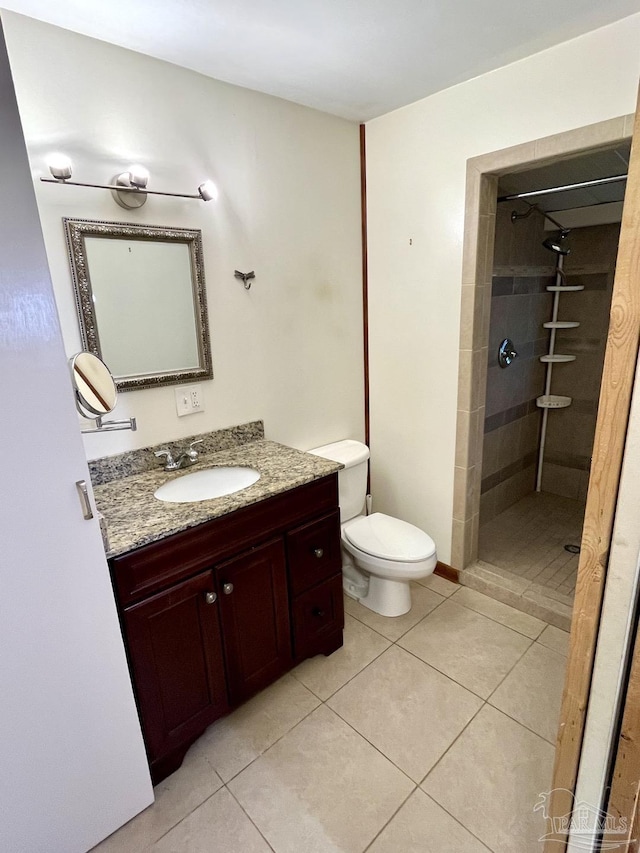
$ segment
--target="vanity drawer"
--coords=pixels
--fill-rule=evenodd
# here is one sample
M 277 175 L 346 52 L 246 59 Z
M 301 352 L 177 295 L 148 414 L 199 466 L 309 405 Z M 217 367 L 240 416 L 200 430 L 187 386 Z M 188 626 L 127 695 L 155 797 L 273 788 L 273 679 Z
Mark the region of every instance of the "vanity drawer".
M 291 595 L 295 596 L 324 580 L 341 571 L 340 534 L 340 526 L 339 511 L 335 511 L 330 514 L 294 529 L 287 534 L 287 552 Z
M 297 660 L 320 652 L 329 653 L 342 644 L 341 633 L 344 626 L 344 612 L 342 582 L 342 574 L 340 573 L 298 596 L 292 604 L 294 655 Z M 338 645 L 333 642 L 337 633 L 341 636 Z M 326 647 L 323 643 L 326 637 Z

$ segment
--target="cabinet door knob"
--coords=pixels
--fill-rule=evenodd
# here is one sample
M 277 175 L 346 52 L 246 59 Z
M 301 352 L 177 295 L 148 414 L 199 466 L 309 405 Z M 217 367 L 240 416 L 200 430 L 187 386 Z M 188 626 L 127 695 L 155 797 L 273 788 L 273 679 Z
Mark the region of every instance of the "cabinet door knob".
M 230 595 L 233 591 L 234 587 L 232 583 L 224 583 L 223 586 L 223 591 L 225 595 Z
M 325 611 L 319 607 L 315 607 L 312 611 L 312 615 L 315 617 L 321 618 L 325 615 Z
M 313 550 L 315 557 L 319 559 L 323 557 L 324 553 L 323 549 L 318 547 Z
M 205 599 L 206 603 L 210 605 L 213 604 L 217 601 L 217 594 L 214 592 L 208 592 L 206 593 L 205 594 Z

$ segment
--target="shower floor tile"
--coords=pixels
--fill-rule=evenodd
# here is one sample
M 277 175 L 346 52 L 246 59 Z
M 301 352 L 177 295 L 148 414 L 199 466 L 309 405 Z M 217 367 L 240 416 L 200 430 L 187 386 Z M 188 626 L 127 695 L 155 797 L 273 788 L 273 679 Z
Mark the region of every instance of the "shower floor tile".
M 584 513 L 584 503 L 552 494 L 534 492 L 526 496 L 479 529 L 479 560 L 461 573 L 460 582 L 529 614 L 565 630 L 569 628 L 577 575 L 579 555 L 566 552 L 564 545 L 580 545 Z
M 584 503 L 544 492 L 529 494 L 480 528 L 479 557 L 483 561 L 502 568 L 517 576 L 549 589 L 560 590 L 566 595 L 574 593 L 579 555 L 566 552 L 563 547 L 568 544 L 580 545 L 584 513 Z

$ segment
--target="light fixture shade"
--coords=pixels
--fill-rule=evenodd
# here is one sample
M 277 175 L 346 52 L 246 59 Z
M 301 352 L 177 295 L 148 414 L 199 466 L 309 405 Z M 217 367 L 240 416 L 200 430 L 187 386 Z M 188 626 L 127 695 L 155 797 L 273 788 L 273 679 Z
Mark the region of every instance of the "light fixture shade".
M 67 180 L 71 178 L 72 174 L 72 164 L 69 157 L 61 153 L 52 153 L 47 159 L 47 165 L 53 178 L 57 180 Z
M 200 184 L 198 188 L 199 195 L 204 201 L 217 200 L 219 195 L 218 189 L 215 183 L 209 179 Z
M 143 190 L 147 185 L 150 175 L 148 170 L 143 166 L 139 164 L 134 164 L 129 167 L 129 179 L 131 184 Z

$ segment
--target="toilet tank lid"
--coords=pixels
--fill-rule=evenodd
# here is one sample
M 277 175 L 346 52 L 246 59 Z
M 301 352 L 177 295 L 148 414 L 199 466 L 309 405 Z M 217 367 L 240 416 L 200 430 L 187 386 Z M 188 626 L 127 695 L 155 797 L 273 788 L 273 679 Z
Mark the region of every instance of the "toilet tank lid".
M 315 455 L 341 463 L 348 468 L 366 461 L 369 457 L 369 450 L 367 446 L 361 442 L 349 439 L 346 439 L 309 450 L 308 452 Z

